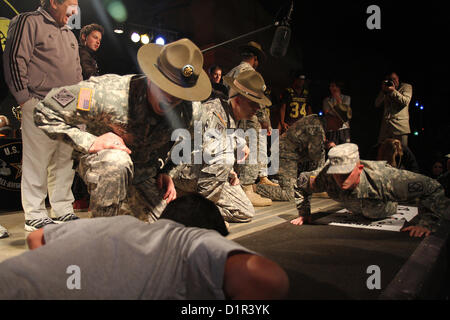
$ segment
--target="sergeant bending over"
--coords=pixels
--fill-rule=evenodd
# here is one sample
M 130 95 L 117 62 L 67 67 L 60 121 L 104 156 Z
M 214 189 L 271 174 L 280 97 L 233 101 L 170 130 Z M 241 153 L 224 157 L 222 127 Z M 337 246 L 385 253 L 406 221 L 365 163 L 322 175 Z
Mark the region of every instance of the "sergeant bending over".
M 90 208 L 93 216 L 115 216 L 128 208 L 135 216 L 151 222 L 157 219 L 167 203 L 176 198 L 176 193 L 172 179 L 167 173 L 173 166 L 167 155 L 173 145 L 170 137 L 174 129 L 190 127 L 192 116 L 192 101 L 202 101 L 210 95 L 211 85 L 207 75 L 202 69 L 203 57 L 198 47 L 188 39 L 182 39 L 164 46 L 149 44 L 141 47 L 138 53 L 138 62 L 145 75 L 128 75 L 124 76 L 108 75 L 91 78 L 76 85 L 53 89 L 35 110 L 34 118 L 37 126 L 53 139 L 60 139 L 73 146 L 78 153 L 75 158 L 79 161 L 78 173 L 86 183 L 90 196 Z
M 201 127 L 197 129 L 198 133 L 190 136 L 203 136 L 203 143 L 199 150 L 194 150 L 193 161 L 196 157 L 195 152 L 201 153 L 200 159 L 210 159 L 208 163 L 183 165 L 179 169 L 178 179 L 174 179 L 176 187 L 185 192 L 198 192 L 216 203 L 225 220 L 229 222 L 249 222 L 254 215 L 254 207 L 239 184 L 239 180 L 232 168 L 235 162 L 234 151 L 238 148 L 238 155 L 240 150 L 247 149 L 246 142 L 243 136 L 239 137 L 235 132 L 227 134 L 227 129 L 236 129 L 236 121 L 252 118 L 260 108 L 271 104 L 270 100 L 264 95 L 264 81 L 261 75 L 253 70 L 241 72 L 236 78 L 225 77 L 224 81 L 230 86 L 229 98 L 228 102 L 217 99 L 207 101 L 193 113 L 199 115 Z
M 169 204 L 157 222 L 148 224 L 128 215 L 109 218 L 83 219 L 60 225 L 49 225 L 30 234 L 27 240 L 31 250 L 0 263 L 0 299 L 134 299 L 282 299 L 287 295 L 289 282 L 285 271 L 274 262 L 242 247 L 238 244 L 223 237 L 228 233 L 221 215 L 214 204 L 198 194 L 178 198 Z
M 323 167 L 311 172 L 305 172 L 300 175 L 297 183 L 300 191 L 300 196 L 296 201 L 299 217 L 290 222 L 296 225 L 300 225 L 311 220 L 310 211 L 310 204 L 304 201 L 303 195 L 312 192 L 327 192 L 330 198 L 341 203 L 345 208 L 354 213 L 358 213 L 370 219 L 382 219 L 397 213 L 397 203 L 413 201 L 419 199 L 420 203 L 428 212 L 420 216 L 420 220 L 417 226 L 411 226 L 401 230 L 410 232 L 411 236 L 421 237 L 423 234 L 428 235 L 435 230 L 441 218 L 450 219 L 450 199 L 445 196 L 443 187 L 436 180 L 409 171 L 397 169 L 387 165 L 385 161 L 372 161 L 360 160 L 357 145 L 346 142 L 331 149 L 328 154 L 329 161 Z

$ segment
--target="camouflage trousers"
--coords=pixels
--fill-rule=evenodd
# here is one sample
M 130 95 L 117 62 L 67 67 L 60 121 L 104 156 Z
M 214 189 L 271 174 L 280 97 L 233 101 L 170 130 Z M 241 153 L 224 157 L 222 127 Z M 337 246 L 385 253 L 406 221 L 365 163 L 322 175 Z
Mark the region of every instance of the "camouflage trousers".
M 272 186 L 264 184 L 258 184 L 255 191 L 262 196 L 276 201 L 294 201 L 298 210 L 301 207 L 311 207 L 311 202 L 312 194 L 310 193 L 301 192 L 297 186 L 297 178 L 296 180 L 298 169 L 298 165 L 296 160 L 286 159 L 280 159 L 280 169 L 278 173 L 278 182 L 279 186 Z M 302 213 L 305 210 L 301 210 Z M 305 214 L 309 214 L 309 210 L 308 212 Z
M 129 155 L 125 151 L 111 149 L 107 149 L 94 154 L 85 155 L 80 158 L 80 162 L 77 170 L 80 176 L 86 183 L 90 197 L 90 209 L 93 217 L 101 217 L 121 215 L 125 214 L 134 216 L 141 220 L 146 221 L 153 222 L 157 220 L 166 206 L 166 202 L 162 197 L 162 192 L 156 187 L 156 178 L 152 177 L 138 184 L 132 184 L 134 173 L 133 163 Z
M 247 144 L 250 148 L 250 152 L 257 152 L 257 164 L 250 164 L 248 158 L 244 164 L 238 164 L 235 166 L 235 170 L 239 177 L 240 181 L 242 185 L 250 185 L 255 183 L 258 177 L 267 176 L 267 151 L 265 153 L 265 160 L 264 157 L 264 152 L 260 154 L 259 150 L 267 150 L 267 139 L 265 136 L 264 139 L 260 139 L 259 134 L 261 129 L 261 125 L 259 121 L 256 115 L 249 120 L 242 120 L 238 121 L 237 126 L 240 129 L 244 130 L 244 132 L 250 129 L 254 129 L 258 135 L 257 136 L 257 145 L 255 146 L 249 145 L 249 140 L 246 136 Z
M 198 179 L 189 179 L 178 177 L 173 180 L 178 194 L 197 192 L 201 194 L 216 204 L 225 221 L 232 222 L 248 222 L 254 217 L 254 207 L 244 192 L 240 185 L 232 186 L 228 181 L 228 177 L 231 167 L 220 165 L 211 165 L 201 169 Z
M 296 186 L 297 168 L 297 161 L 289 159 L 280 159 L 280 166 L 278 174 L 278 182 L 279 186 L 274 186 L 263 184 L 258 184 L 257 187 L 256 192 L 262 196 L 269 199 L 276 201 L 294 201 L 294 190 Z
M 297 185 L 297 180 L 298 172 L 308 171 L 317 166 L 317 162 L 311 161 L 306 161 L 298 163 L 298 160 L 282 158 L 280 158 L 280 166 L 278 174 L 278 182 L 279 186 L 274 186 L 262 184 L 258 184 L 256 191 L 257 193 L 266 198 L 276 201 L 295 201 L 298 207 L 299 202 L 306 206 L 310 206 L 312 194 L 308 193 L 301 193 Z

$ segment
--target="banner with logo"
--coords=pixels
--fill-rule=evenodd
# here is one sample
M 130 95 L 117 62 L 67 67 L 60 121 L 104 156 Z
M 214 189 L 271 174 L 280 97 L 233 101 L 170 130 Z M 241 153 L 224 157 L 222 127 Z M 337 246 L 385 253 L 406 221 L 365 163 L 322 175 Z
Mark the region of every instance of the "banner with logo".
M 0 190 L 6 190 L 20 193 L 21 187 L 21 181 L 22 169 L 21 165 L 22 155 L 22 144 L 21 140 L 17 139 L 0 139 Z

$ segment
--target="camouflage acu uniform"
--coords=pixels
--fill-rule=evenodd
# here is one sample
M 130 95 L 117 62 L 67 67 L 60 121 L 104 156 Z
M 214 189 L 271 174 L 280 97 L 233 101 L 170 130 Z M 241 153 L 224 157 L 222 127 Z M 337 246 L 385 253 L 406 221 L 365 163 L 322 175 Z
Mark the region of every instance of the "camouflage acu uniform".
M 258 176 L 267 176 L 267 151 L 264 156 L 258 152 L 258 164 L 249 164 L 248 158 L 245 163 L 236 166 L 236 172 L 238 173 L 240 181 L 242 185 L 249 185 L 254 184 Z M 262 108 L 250 120 L 239 120 L 237 123 L 237 127 L 246 131 L 249 129 L 254 129 L 257 134 L 257 144 L 258 150 L 267 150 L 267 138 L 260 139 L 259 134 L 261 127 L 261 123 L 265 124 L 266 127 L 270 127 L 270 120 L 266 111 Z M 249 63 L 242 61 L 241 63 L 230 71 L 227 76 L 234 78 L 242 72 L 250 70 L 255 70 Z
M 157 189 L 155 179 L 161 168 L 169 171 L 171 163 L 167 159 L 167 155 L 173 145 L 171 134 L 174 129 L 188 127 L 192 118 L 192 103 L 183 102 L 164 116 L 157 115 L 147 101 L 147 79 L 139 75 L 118 76 L 114 74 L 91 78 L 76 85 L 53 89 L 35 110 L 35 122 L 51 139 L 60 139 L 73 146 L 76 152 L 73 156 L 79 160 L 78 172 L 86 183 L 91 196 L 90 201 L 91 211 L 94 216 L 104 216 L 117 215 L 121 209 L 130 208 L 134 215 L 144 220 L 155 221 L 165 206 L 165 202 L 162 198 L 162 191 Z M 96 138 L 110 131 L 120 136 L 131 151 L 131 156 L 122 150 L 106 149 L 94 154 L 89 154 L 89 149 Z
M 254 208 L 240 185 L 233 186 L 228 182 L 230 172 L 235 161 L 234 152 L 237 147 L 242 148 L 245 144 L 245 140 L 230 134 L 233 130 L 227 135 L 227 129 L 235 129 L 236 125 L 232 115 L 231 107 L 224 101 L 216 99 L 208 101 L 201 105 L 194 105 L 194 122 L 201 125 L 193 127 L 198 133 L 191 132 L 191 137 L 200 136 L 204 137 L 202 143 L 192 154 L 191 164 L 178 165 L 174 179 L 175 187 L 184 192 L 198 192 L 215 203 L 226 221 L 233 222 L 249 222 L 254 215 Z M 204 159 L 201 164 L 195 163 L 196 153 L 200 153 L 200 159 Z M 215 136 L 205 134 L 208 130 L 214 130 Z M 212 160 L 206 163 L 207 158 Z
M 324 144 L 325 134 L 320 120 L 318 116 L 314 114 L 300 119 L 291 125 L 286 133 L 280 137 L 279 150 L 279 163 L 280 165 L 278 174 L 279 180 L 279 187 L 261 184 L 257 184 L 257 193 L 264 197 L 277 201 L 290 201 L 294 200 L 294 193 L 297 188 L 296 183 L 299 172 L 313 170 L 325 163 L 325 153 Z M 310 196 L 304 201 L 309 201 Z
M 375 219 L 381 219 L 396 213 L 398 202 L 410 202 L 418 199 L 420 206 L 424 207 L 428 212 L 421 216 L 419 224 L 434 231 L 441 217 L 450 219 L 450 199 L 445 197 L 443 187 L 436 181 L 428 177 L 412 172 L 391 167 L 384 161 L 370 161 L 360 160 L 361 164 L 364 166 L 358 186 L 352 190 L 342 190 L 336 183 L 332 175 L 326 173 L 329 166 L 329 161 L 322 167 L 314 171 L 302 173 L 298 179 L 299 193 L 296 199 L 296 204 L 300 215 L 306 215 L 310 213 L 310 205 L 304 202 L 305 194 L 312 192 L 322 192 L 326 191 L 333 200 L 341 202 L 344 207 L 355 213 L 359 213 L 368 218 Z

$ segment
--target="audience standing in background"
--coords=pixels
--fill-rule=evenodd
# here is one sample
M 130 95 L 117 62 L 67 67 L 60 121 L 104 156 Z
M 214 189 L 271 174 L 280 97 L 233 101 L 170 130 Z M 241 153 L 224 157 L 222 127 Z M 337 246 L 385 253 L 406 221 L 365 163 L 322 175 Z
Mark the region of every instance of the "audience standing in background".
M 306 76 L 303 72 L 298 72 L 295 76 L 291 87 L 285 89 L 284 93 L 282 94 L 280 112 L 280 124 L 279 129 L 282 133 L 286 132 L 288 128 L 292 125 L 298 120 L 312 113 L 311 103 L 309 97 L 309 91 L 305 87 Z
M 71 190 L 74 174 L 72 156 L 72 147 L 60 140 L 52 140 L 34 124 L 33 113 L 39 102 L 54 88 L 77 84 L 82 78 L 77 39 L 67 25 L 69 18 L 77 12 L 78 0 L 57 1 L 53 0 L 41 0 L 41 6 L 36 11 L 23 13 L 13 18 L 9 26 L 5 52 L 3 58 L 6 83 L 22 110 L 22 121 L 21 125 L 23 146 L 22 175 L 21 186 L 22 205 L 25 213 L 25 229 L 30 232 L 55 222 L 49 218 L 45 204 L 45 200 L 48 193 L 52 210 L 51 215 L 57 223 L 78 219 L 74 214 L 72 205 L 74 198 Z M 59 107 L 63 108 L 78 98 L 67 91 L 61 91 L 52 98 Z
M 210 78 L 211 82 L 212 88 L 211 96 L 207 99 L 213 99 L 220 98 L 226 100 L 228 99 L 228 90 L 226 86 L 224 85 L 222 80 L 223 70 L 219 65 L 212 65 L 208 70 L 208 74 Z
M 450 154 L 448 154 L 445 156 L 446 164 L 446 172 L 445 172 L 437 179 L 439 183 L 443 186 L 445 191 L 445 195 L 448 197 L 450 197 Z
M 100 74 L 98 64 L 96 59 L 95 54 L 98 50 L 101 44 L 102 38 L 104 33 L 104 29 L 101 25 L 95 24 L 91 24 L 85 26 L 81 29 L 79 38 L 80 42 L 79 52 L 80 58 L 80 62 L 82 69 L 83 80 L 86 80 L 92 76 L 99 76 Z
M 430 176 L 431 177 L 435 179 L 438 179 L 444 172 L 444 165 L 442 161 L 441 160 L 437 160 L 435 161 L 434 161 L 431 167 Z
M 408 108 L 412 95 L 412 86 L 409 84 L 400 82 L 399 76 L 394 72 L 387 75 L 381 86 L 381 90 L 375 101 L 375 107 L 384 107 L 383 119 L 381 124 L 378 142 L 380 143 L 387 138 L 394 138 L 400 140 L 403 146 L 408 146 L 408 134 L 410 133 L 409 114 Z
M 377 159 L 375 159 L 379 161 L 384 160 L 390 165 L 395 168 L 400 169 L 411 171 L 416 173 L 420 173 L 419 166 L 414 155 L 410 149 L 406 146 L 402 146 L 400 140 L 390 138 L 385 140 L 379 145 L 378 150 Z
M 341 91 L 343 87 L 343 83 L 337 81 L 333 81 L 329 83 L 330 96 L 324 99 L 322 109 L 323 107 L 324 116 L 326 124 L 326 136 L 328 141 L 333 142 L 337 145 L 350 142 L 350 121 L 352 117 L 352 110 L 350 106 L 351 100 L 350 96 L 343 95 Z

